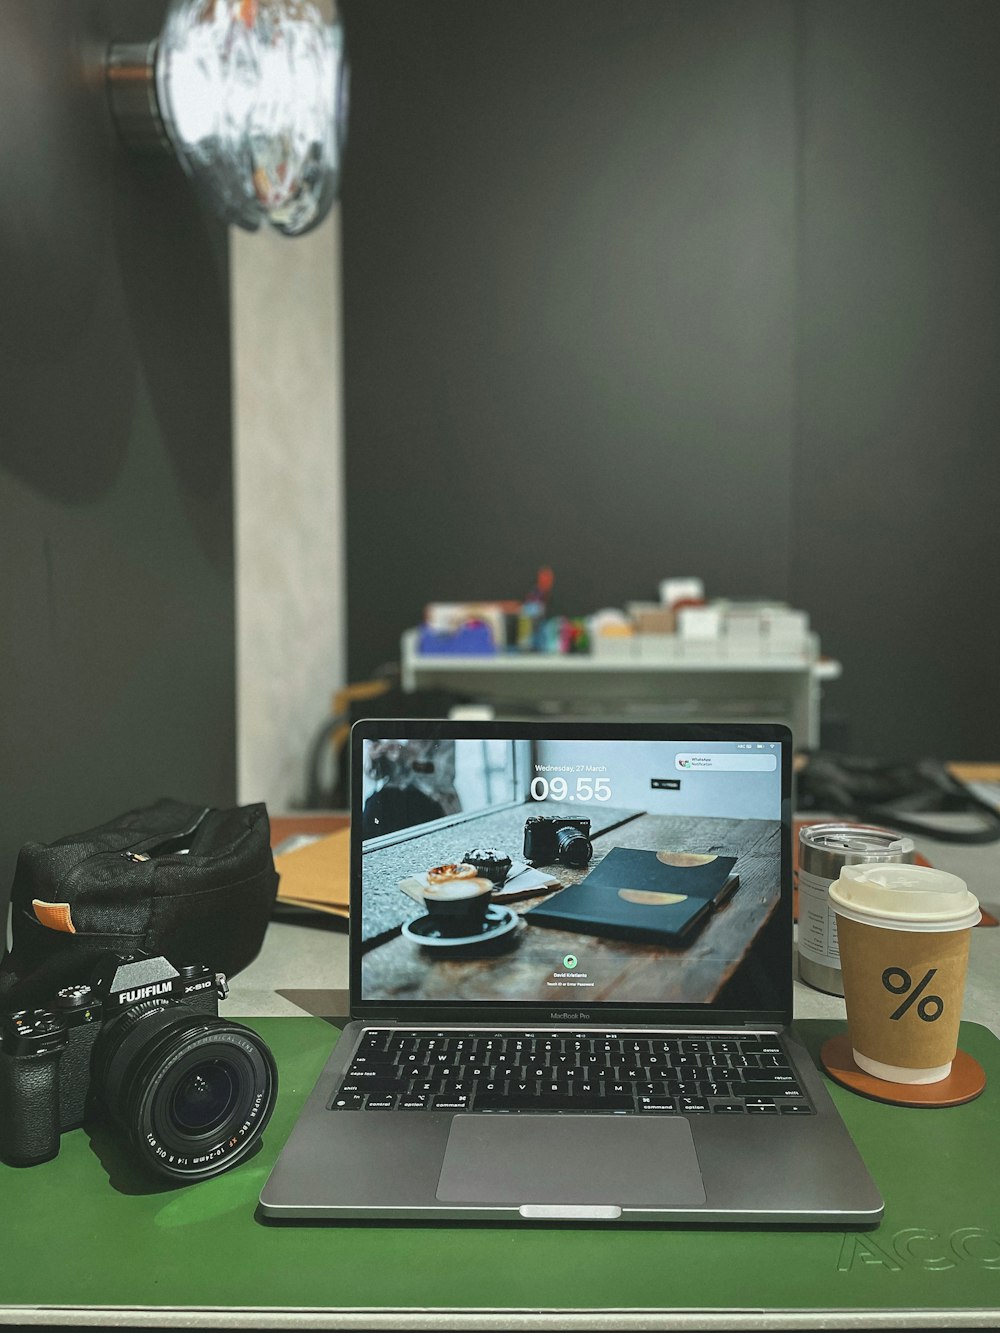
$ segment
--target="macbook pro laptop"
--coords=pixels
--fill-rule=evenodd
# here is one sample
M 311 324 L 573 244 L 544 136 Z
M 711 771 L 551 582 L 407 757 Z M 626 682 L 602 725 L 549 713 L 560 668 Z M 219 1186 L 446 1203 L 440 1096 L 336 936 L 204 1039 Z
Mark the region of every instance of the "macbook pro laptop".
M 262 1212 L 271 1218 L 641 1222 L 875 1225 L 884 1205 L 806 1050 L 787 1030 L 792 1014 L 791 735 L 778 725 L 674 725 L 390 720 L 358 722 L 352 734 L 351 1018 L 261 1194 Z

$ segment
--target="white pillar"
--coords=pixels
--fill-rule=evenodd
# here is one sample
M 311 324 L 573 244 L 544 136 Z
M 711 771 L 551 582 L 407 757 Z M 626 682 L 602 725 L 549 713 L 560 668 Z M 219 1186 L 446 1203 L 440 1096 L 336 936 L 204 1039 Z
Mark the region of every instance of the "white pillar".
M 266 800 L 273 814 L 304 800 L 306 755 L 315 732 L 329 715 L 331 695 L 345 680 L 345 559 L 339 210 L 335 209 L 321 228 L 291 240 L 271 232 L 230 231 L 233 371 L 236 608 L 237 788 L 239 801 Z

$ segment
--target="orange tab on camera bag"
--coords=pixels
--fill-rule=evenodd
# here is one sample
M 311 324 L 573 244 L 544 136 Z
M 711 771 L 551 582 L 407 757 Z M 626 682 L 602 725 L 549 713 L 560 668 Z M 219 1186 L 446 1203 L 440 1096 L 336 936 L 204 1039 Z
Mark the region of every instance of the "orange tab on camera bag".
M 72 921 L 70 904 L 61 903 L 49 903 L 41 900 L 33 899 L 32 904 L 36 918 L 44 927 L 66 933 L 76 933 L 76 929 Z

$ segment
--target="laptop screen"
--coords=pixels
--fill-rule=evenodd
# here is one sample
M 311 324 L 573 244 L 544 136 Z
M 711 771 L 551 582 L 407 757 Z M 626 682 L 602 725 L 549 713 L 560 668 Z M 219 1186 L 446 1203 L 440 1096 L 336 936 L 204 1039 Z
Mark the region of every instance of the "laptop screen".
M 788 824 L 791 740 L 784 727 L 434 722 L 359 722 L 353 736 L 352 999 L 357 1013 L 423 1016 L 467 1010 L 476 1016 L 513 1011 L 553 1021 L 596 1021 L 612 1014 L 673 1014 L 676 1021 L 785 1020 L 791 1008 L 791 895 Z

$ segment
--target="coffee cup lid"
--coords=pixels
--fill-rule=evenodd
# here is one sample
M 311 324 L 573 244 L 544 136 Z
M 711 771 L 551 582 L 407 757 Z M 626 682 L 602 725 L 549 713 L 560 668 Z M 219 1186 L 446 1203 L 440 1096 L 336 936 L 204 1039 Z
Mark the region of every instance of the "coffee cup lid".
M 864 864 L 841 867 L 839 879 L 829 885 L 829 896 L 834 912 L 859 922 L 907 931 L 936 931 L 965 929 L 976 925 L 981 917 L 978 901 L 959 876 L 930 867 L 903 863 L 899 864 Z

